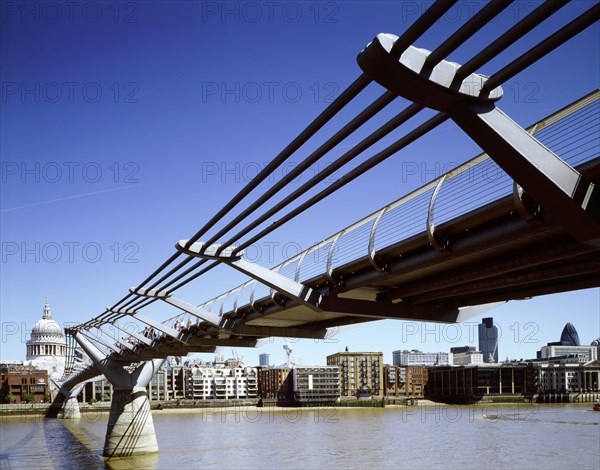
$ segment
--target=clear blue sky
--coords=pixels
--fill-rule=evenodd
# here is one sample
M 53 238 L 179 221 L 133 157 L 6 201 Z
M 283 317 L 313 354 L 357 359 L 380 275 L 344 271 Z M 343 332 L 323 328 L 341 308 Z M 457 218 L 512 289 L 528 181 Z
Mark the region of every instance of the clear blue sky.
M 167 258 L 177 240 L 190 237 L 336 96 L 360 74 L 355 55 L 379 32 L 401 33 L 428 2 L 127 2 L 39 2 L 1 2 L 1 122 L 0 147 L 2 163 L 1 216 L 1 358 L 23 360 L 28 332 L 41 315 L 45 297 L 49 298 L 55 319 L 64 324 L 77 324 L 103 312 Z M 480 150 L 449 121 L 426 138 L 409 147 L 282 230 L 274 233 L 254 250 L 254 259 L 268 266 L 328 236 L 440 174 L 452 162 L 464 162 Z M 600 31 L 598 23 L 504 85 L 505 95 L 498 106 L 523 126 L 528 125 L 600 86 Z M 500 357 L 531 357 L 545 342 L 557 340 L 566 321 L 573 322 L 584 344 L 599 336 L 600 291 L 591 289 L 506 304 L 490 313 L 502 329 Z M 448 350 L 452 345 L 477 344 L 471 324 L 452 327 L 382 320 L 341 331 L 328 343 L 303 340 L 294 346 L 294 357 L 305 364 L 323 364 L 325 356 L 343 349 L 383 351 L 388 362 L 394 349 Z M 460 63 L 530 11 L 537 2 L 519 1 L 449 58 Z M 578 0 L 479 71 L 489 75 L 547 35 L 551 28 L 589 7 L 592 2 Z M 183 298 L 196 304 L 233 287 L 244 279 L 224 268 L 181 291 Z M 461 24 L 482 2 L 461 2 L 415 45 L 431 49 Z M 269 352 L 274 363 L 284 362 L 283 341 L 278 339 L 259 349 L 237 351 L 252 365 L 260 352 Z M 351 114 L 343 113 L 327 130 L 338 128 Z M 364 98 L 379 96 L 381 89 L 371 84 Z M 406 172 L 417 163 L 417 175 Z M 345 146 L 356 143 L 359 137 L 351 137 Z M 298 163 L 305 152 L 290 159 Z M 398 113 L 401 102 L 390 109 Z

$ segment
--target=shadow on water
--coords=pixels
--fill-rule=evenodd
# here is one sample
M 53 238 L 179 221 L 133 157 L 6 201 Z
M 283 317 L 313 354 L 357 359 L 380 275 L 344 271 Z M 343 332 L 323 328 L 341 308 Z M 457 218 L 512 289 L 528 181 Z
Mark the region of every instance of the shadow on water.
M 48 453 L 48 457 L 52 462 L 54 467 L 58 469 L 77 468 L 82 468 L 94 470 L 106 468 L 104 461 L 96 449 L 91 449 L 85 445 L 64 426 L 61 420 L 55 419 L 43 419 L 44 434 Z
M 58 393 L 50 405 L 45 414 L 46 418 L 57 418 L 62 408 L 65 398 L 62 393 Z
M 23 450 L 27 448 L 30 443 L 35 440 L 36 434 L 40 431 L 36 426 L 32 426 L 25 436 L 10 447 L 5 449 L 0 454 L 0 470 L 6 470 L 15 468 L 11 462 L 12 461 L 16 461 L 22 459 L 24 454 Z
M 53 427 L 60 427 L 64 435 L 54 434 L 56 440 L 68 449 L 63 457 L 59 456 L 53 460 L 55 468 L 73 468 L 121 470 L 154 469 L 158 463 L 159 453 L 130 457 L 116 457 L 108 458 L 102 456 L 103 447 L 102 446 L 104 437 L 100 438 L 86 427 L 86 420 L 46 420 L 49 424 L 45 428 L 46 434 L 54 432 Z

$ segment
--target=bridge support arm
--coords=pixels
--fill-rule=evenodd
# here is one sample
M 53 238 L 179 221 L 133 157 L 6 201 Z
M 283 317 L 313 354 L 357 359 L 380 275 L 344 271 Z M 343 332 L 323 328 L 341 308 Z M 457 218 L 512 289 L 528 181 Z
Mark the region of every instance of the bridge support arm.
M 505 171 L 546 211 L 578 241 L 590 243 L 596 245 L 600 244 L 600 189 L 589 182 L 577 171 L 547 148 L 536 139 L 497 108 L 492 105 L 462 103 L 453 107 L 449 112 L 452 119 Z
M 178 308 L 215 327 L 219 328 L 222 321 L 219 316 L 201 308 L 195 306 L 164 292 L 157 292 L 154 290 L 139 289 L 135 288 L 130 288 L 129 290 L 136 295 L 153 298 L 157 298 Z
M 301 283 L 297 282 L 269 269 L 248 261 L 242 258 L 242 252 L 238 255 L 231 255 L 234 251 L 234 247 L 229 247 L 221 251 L 221 255 L 217 255 L 220 250 L 220 245 L 212 245 L 205 247 L 203 242 L 195 243 L 187 248 L 188 240 L 182 240 L 175 246 L 178 250 L 188 255 L 208 259 L 216 259 L 228 265 L 275 290 L 280 293 L 289 297 L 294 300 L 315 311 L 321 311 L 319 304 L 322 299 L 323 295 L 307 286 Z

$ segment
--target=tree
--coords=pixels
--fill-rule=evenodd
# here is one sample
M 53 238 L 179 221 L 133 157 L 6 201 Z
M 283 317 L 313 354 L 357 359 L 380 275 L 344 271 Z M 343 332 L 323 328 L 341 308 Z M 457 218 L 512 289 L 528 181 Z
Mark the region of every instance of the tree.
M 26 393 L 22 395 L 22 401 L 26 403 L 31 403 L 35 402 L 35 398 L 34 395 Z
M 14 397 L 13 393 L 9 391 L 10 392 L 6 393 L 4 397 L 5 401 L 11 404 L 14 402 Z
M 44 402 L 50 402 L 51 400 L 51 394 L 49 393 L 47 393 L 43 395 L 43 398 Z

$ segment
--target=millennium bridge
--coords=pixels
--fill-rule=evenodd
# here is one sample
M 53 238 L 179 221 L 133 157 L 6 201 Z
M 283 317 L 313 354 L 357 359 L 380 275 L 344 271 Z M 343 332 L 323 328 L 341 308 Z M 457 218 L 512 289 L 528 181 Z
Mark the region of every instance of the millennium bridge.
M 511 4 L 511 0 L 491 0 L 432 51 L 418 48 L 419 40 L 457 1 L 437 1 L 401 34 L 379 33 L 356 58 L 361 74 L 250 182 L 191 237 L 176 241 L 173 254 L 138 285 L 131 286 L 123 298 L 86 322 L 67 329 L 68 360 L 55 408 L 63 419 L 80 417 L 76 398 L 85 382 L 104 374 L 114 388 L 103 455 L 127 456 L 158 451 L 146 387 L 167 356 L 212 351 L 221 346 L 254 347 L 262 339 L 273 337 L 325 338 L 330 328 L 382 319 L 405 319 L 436 322 L 460 322 L 509 300 L 600 286 L 600 92 L 596 90 L 535 123 L 517 124 L 496 106 L 503 96 L 501 85 L 600 19 L 599 3 L 531 45 L 529 51 L 486 76 L 485 65 L 530 32 L 569 2 L 561 0 L 545 1 L 462 65 L 445 59 Z M 244 258 L 244 250 L 383 161 L 448 120 L 452 120 L 485 152 L 275 267 L 268 268 Z M 343 109 L 351 106 L 372 82 L 381 87 L 381 95 L 317 147 L 299 165 L 258 195 L 249 195 Z M 272 198 L 306 169 L 332 151 L 385 108 L 399 102 L 408 103 L 391 120 L 380 119 L 380 127 L 334 160 L 333 164 L 275 203 Z M 208 300 L 179 298 L 177 291 L 222 264 L 247 275 L 247 281 Z M 382 150 L 374 151 L 373 146 L 424 110 L 433 115 Z M 306 201 L 293 205 L 309 190 L 361 154 L 369 157 Z M 156 302 L 172 305 L 171 314 L 159 321 L 148 316 L 143 309 Z M 136 332 L 129 327 L 132 322 L 141 326 Z M 138 333 L 151 328 L 153 335 Z

